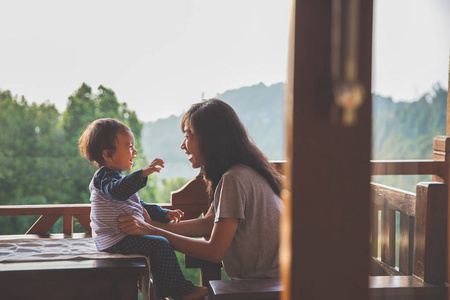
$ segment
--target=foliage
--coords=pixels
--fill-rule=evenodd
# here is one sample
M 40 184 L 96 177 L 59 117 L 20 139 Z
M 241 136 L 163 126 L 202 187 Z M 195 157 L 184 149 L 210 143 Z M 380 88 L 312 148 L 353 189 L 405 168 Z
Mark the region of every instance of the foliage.
M 192 169 L 186 155 L 180 148 L 183 139 L 183 135 L 181 129 L 181 120 L 182 116 L 175 116 L 173 115 L 164 119 L 160 119 L 154 122 L 149 122 L 144 124 L 142 132 L 142 137 L 143 149 L 145 152 L 145 156 L 151 159 L 158 157 L 163 159 L 165 162 L 165 167 L 158 176 L 158 178 L 169 178 L 178 177 L 193 178 L 198 174 L 198 170 L 196 171 Z
M 432 157 L 433 149 L 433 137 L 445 134 L 446 118 L 447 92 L 437 83 L 430 93 L 426 93 L 416 101 L 395 103 L 391 98 L 373 95 L 373 129 L 372 158 L 385 160 L 396 159 L 428 159 Z M 237 112 L 257 146 L 271 159 L 284 159 L 285 138 L 283 111 L 283 95 L 284 87 L 282 83 L 266 86 L 261 83 L 253 86 L 227 91 L 216 97 L 229 103 Z M 143 147 L 147 157 L 162 156 L 167 163 L 166 169 L 158 174 L 158 178 L 169 178 L 179 176 L 190 178 L 194 177 L 198 171 L 192 170 L 183 152 L 179 148 L 182 138 L 180 126 L 182 116 L 173 116 L 143 124 Z M 430 176 L 375 176 L 371 180 L 399 188 L 414 191 L 417 182 L 431 180 Z
M 215 97 L 218 98 L 230 104 L 234 109 L 246 127 L 250 136 L 255 143 L 270 159 L 275 160 L 285 159 L 285 135 L 284 112 L 284 85 L 280 83 L 269 86 L 260 83 L 256 85 L 227 91 Z M 172 116 L 152 122 L 145 123 L 143 128 L 142 135 L 143 148 L 147 157 L 160 157 L 164 159 L 166 163 L 166 167 L 158 177 L 170 178 L 177 177 L 193 178 L 198 175 L 199 170 L 193 170 L 190 165 L 185 154 L 180 148 L 183 137 L 181 130 L 181 123 L 182 115 L 178 116 L 172 115 Z
M 373 96 L 373 139 L 372 155 L 373 159 L 391 160 L 392 159 L 431 159 L 433 152 L 433 138 L 437 136 L 446 134 L 447 91 L 442 88 L 438 83 L 433 88 L 431 93 L 426 93 L 415 102 L 407 103 L 404 102 L 394 103 L 391 98 L 386 98 L 376 95 Z M 415 192 L 415 185 L 421 181 L 430 181 L 432 176 L 407 175 L 409 176 L 374 176 L 373 181 L 403 189 Z
M 222 94 L 217 95 L 218 98 L 230 104 L 235 110 L 247 129 L 250 136 L 256 145 L 264 152 L 266 156 L 273 160 L 280 160 L 285 159 L 285 142 L 284 93 L 284 84 L 279 83 L 268 86 L 262 83 L 253 86 L 227 91 Z
M 138 120 L 134 111 L 130 111 L 125 103 L 119 103 L 113 91 L 102 86 L 99 87 L 97 93 L 92 93 L 92 88 L 83 83 L 77 91 L 69 97 L 66 111 L 61 115 L 54 105 L 46 103 L 40 105 L 28 103 L 23 97 L 19 100 L 8 91 L 0 91 L 0 124 L 2 131 L 0 138 L 0 197 L 2 205 L 35 204 L 89 203 L 89 193 L 88 186 L 95 169 L 83 158 L 78 153 L 77 141 L 86 125 L 98 118 L 110 117 L 120 120 L 129 126 L 134 131 L 138 151 L 142 153 L 140 146 L 140 136 L 143 124 Z M 1 234 L 23 233 L 29 228 L 36 217 L 0 218 Z M 141 155 L 136 161 L 136 168 L 142 167 L 146 164 L 145 157 Z
M 146 202 L 153 203 L 170 203 L 170 193 L 177 190 L 183 186 L 186 182 L 191 179 L 183 177 L 165 178 L 159 179 L 159 174 L 153 174 L 148 177 L 148 181 L 146 187 L 140 190 L 139 193 L 140 199 Z
M 146 165 L 147 161 L 159 157 L 165 159 L 166 167 L 160 173 L 151 175 L 145 188 L 140 191 L 141 199 L 147 202 L 170 202 L 170 192 L 178 189 L 199 172 L 192 169 L 185 154 L 179 147 L 183 138 L 180 126 L 182 116 L 173 116 L 144 124 L 139 121 L 135 112 L 128 109 L 126 103 L 120 103 L 113 90 L 100 85 L 94 94 L 91 87 L 84 83 L 68 99 L 66 110 L 61 115 L 52 103 L 29 104 L 23 96 L 19 99 L 8 91 L 0 91 L 0 126 L 2 130 L 0 137 L 0 203 L 4 205 L 15 204 L 89 203 L 88 185 L 95 169 L 78 154 L 77 140 L 87 124 L 98 118 L 109 117 L 119 119 L 131 128 L 135 136 L 138 156 L 135 162 L 135 170 Z M 391 98 L 373 95 L 373 159 L 424 159 L 432 157 L 434 136 L 445 135 L 447 92 L 437 83 L 431 91 L 414 102 L 394 102 Z M 284 87 L 282 83 L 267 86 L 261 84 L 227 91 L 216 96 L 233 106 L 255 142 L 270 159 L 284 159 L 284 139 L 283 97 Z M 413 191 L 418 181 L 430 180 L 430 176 L 373 176 L 373 181 Z M 0 234 L 23 233 L 35 221 L 36 217 L 0 217 Z

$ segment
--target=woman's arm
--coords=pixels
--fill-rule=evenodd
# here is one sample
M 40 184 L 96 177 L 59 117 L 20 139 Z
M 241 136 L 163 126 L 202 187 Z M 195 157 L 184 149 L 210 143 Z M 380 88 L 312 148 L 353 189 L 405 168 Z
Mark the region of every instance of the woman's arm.
M 129 234 L 143 234 L 163 236 L 169 240 L 175 250 L 179 251 L 188 255 L 199 258 L 215 262 L 220 262 L 225 255 L 232 241 L 238 225 L 238 219 L 221 219 L 213 225 L 210 240 L 197 239 L 178 234 L 152 225 L 130 216 L 124 216 L 119 218 L 119 226 L 124 233 Z M 197 228 L 199 222 L 195 220 L 204 220 L 202 219 L 184 221 L 176 224 L 162 224 L 165 225 L 173 225 L 168 227 L 172 229 L 176 228 L 175 232 L 183 231 L 178 225 L 189 223 L 188 227 Z M 214 215 L 212 217 L 208 215 L 203 219 L 210 220 L 214 220 Z
M 190 237 L 210 237 L 214 224 L 214 214 L 210 211 L 202 218 L 186 220 L 172 223 L 165 223 L 152 220 L 149 216 L 147 219 L 144 213 L 145 222 L 140 222 L 140 220 L 131 216 L 122 216 L 118 218 L 120 228 L 125 232 L 123 228 L 126 228 L 128 234 L 133 234 L 154 235 L 153 231 L 153 227 L 158 227 L 166 231 L 173 232 L 173 233 Z
M 186 236 L 191 237 L 210 237 L 214 224 L 214 214 L 208 212 L 205 217 L 201 218 L 181 221 L 177 223 L 165 223 L 154 221 L 148 222 L 152 225 L 167 231 Z
M 160 235 L 168 239 L 174 248 L 176 250 L 191 256 L 214 262 L 220 262 L 225 255 L 232 241 L 238 226 L 238 219 L 221 219 L 215 223 L 209 240 L 199 239 L 195 239 L 178 235 L 168 231 L 160 230 L 159 236 Z

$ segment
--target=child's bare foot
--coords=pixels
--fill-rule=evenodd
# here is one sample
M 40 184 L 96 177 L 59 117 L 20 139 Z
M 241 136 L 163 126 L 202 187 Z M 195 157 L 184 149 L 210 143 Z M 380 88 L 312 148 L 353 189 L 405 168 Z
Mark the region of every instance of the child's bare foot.
M 183 297 L 182 300 L 196 299 L 202 297 L 206 296 L 208 293 L 208 288 L 203 286 L 200 286 L 196 285 L 191 293 Z

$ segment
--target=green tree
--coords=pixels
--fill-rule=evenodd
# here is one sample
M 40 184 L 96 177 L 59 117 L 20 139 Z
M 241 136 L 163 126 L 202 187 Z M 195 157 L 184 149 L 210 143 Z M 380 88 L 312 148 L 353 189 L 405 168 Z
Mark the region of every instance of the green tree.
M 110 117 L 120 120 L 129 126 L 134 133 L 138 150 L 141 153 L 136 160 L 136 170 L 147 163 L 143 153 L 140 149 L 140 140 L 142 124 L 138 119 L 135 112 L 128 109 L 126 103 L 120 103 L 112 90 L 103 86 L 99 87 L 97 93 L 93 93 L 91 87 L 84 83 L 74 94 L 69 96 L 66 110 L 61 115 L 54 105 L 46 103 L 39 105 L 34 104 L 29 105 L 24 97 L 19 100 L 8 91 L 0 91 L 0 124 L 2 131 L 0 138 L 0 200 L 2 204 L 89 203 L 89 193 L 88 186 L 95 169 L 83 158 L 79 155 L 77 143 L 79 137 L 87 125 L 98 118 Z M 32 224 L 36 217 L 1 217 L 0 222 L 1 233 L 24 233 Z M 150 186 L 156 188 L 156 180 L 149 180 Z M 156 192 L 152 191 L 153 196 L 152 200 L 156 200 Z
M 424 94 L 416 101 L 408 103 L 404 102 L 394 103 L 391 98 L 384 98 L 377 95 L 373 95 L 373 150 L 372 155 L 373 159 L 381 159 L 385 160 L 396 159 L 404 160 L 411 159 L 431 159 L 433 152 L 433 141 L 434 137 L 445 134 L 446 123 L 447 91 L 442 88 L 439 84 L 433 86 L 432 92 Z M 407 175 L 409 176 L 374 176 L 373 181 L 403 189 L 415 192 L 415 187 L 418 182 L 431 180 L 431 176 Z
M 73 154 L 77 151 L 76 142 L 79 136 L 86 125 L 96 119 L 98 106 L 93 96 L 91 87 L 90 87 L 84 83 L 82 85 L 73 95 L 69 96 L 67 107 L 64 113 L 63 112 L 62 126 L 68 145 L 71 150 L 68 154 Z
M 61 165 L 61 147 L 63 139 L 58 127 L 59 113 L 52 104 L 29 105 L 24 97 L 19 100 L 8 91 L 0 91 L 0 124 L 2 131 L 0 138 L 0 185 L 0 194 L 1 204 L 15 205 L 20 204 L 42 204 L 51 203 L 58 198 L 58 191 L 55 187 L 59 178 L 55 172 L 54 165 Z M 0 219 L 0 227 L 8 233 L 23 233 L 25 229 L 30 227 L 37 217 L 10 217 Z

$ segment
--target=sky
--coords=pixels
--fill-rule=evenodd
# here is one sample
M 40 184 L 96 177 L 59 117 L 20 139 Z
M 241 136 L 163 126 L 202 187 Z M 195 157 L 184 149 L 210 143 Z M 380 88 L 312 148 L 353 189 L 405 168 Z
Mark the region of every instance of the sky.
M 188 109 L 191 104 L 229 90 L 262 82 L 268 85 L 285 81 L 287 76 L 287 53 L 291 0 L 135 0 L 131 1 L 105 0 L 83 0 L 71 1 L 49 0 L 1 0 L 0 37 L 0 90 L 11 90 L 13 95 L 24 96 L 29 103 L 53 102 L 61 112 L 65 110 L 68 99 L 84 82 L 96 91 L 99 85 L 112 89 L 120 102 L 127 102 L 129 108 L 136 111 L 140 121 L 152 121 L 174 114 L 179 115 Z M 431 89 L 436 82 L 447 88 L 450 40 L 450 0 L 375 0 L 374 52 L 373 59 L 373 92 L 400 100 L 414 100 Z
M 425 93 L 431 91 L 433 86 L 438 82 L 444 89 L 448 89 L 448 80 L 450 49 L 450 0 L 374 0 L 374 27 L 373 50 L 373 66 L 372 75 L 373 91 L 381 95 L 393 97 L 394 101 L 407 101 L 416 100 Z

